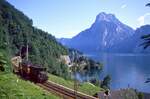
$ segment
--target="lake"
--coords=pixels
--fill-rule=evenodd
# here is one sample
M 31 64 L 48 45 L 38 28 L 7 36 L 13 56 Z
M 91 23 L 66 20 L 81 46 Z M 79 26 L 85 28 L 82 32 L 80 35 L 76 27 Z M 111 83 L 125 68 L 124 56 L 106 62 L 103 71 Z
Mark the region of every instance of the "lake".
M 94 56 L 93 54 L 92 58 L 93 58 L 100 61 L 104 66 L 103 71 L 104 72 L 97 75 L 101 78 L 108 74 L 110 75 L 112 79 L 111 84 L 111 89 L 113 89 L 128 88 L 128 87 L 137 89 L 138 90 L 143 92 L 147 92 L 150 93 L 150 83 L 146 83 L 144 82 L 148 79 L 146 78 L 150 78 L 150 54 L 108 54 L 104 53 L 99 55 Z

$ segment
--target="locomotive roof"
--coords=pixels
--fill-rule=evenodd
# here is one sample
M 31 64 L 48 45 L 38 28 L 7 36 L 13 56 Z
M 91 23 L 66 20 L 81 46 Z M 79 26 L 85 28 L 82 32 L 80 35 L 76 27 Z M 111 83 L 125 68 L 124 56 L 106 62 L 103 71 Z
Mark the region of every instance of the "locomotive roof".
M 22 64 L 24 64 L 28 66 L 28 67 L 37 68 L 41 69 L 39 68 L 43 69 L 46 68 L 41 65 L 35 64 L 30 63 L 32 62 L 27 61 L 23 61 Z

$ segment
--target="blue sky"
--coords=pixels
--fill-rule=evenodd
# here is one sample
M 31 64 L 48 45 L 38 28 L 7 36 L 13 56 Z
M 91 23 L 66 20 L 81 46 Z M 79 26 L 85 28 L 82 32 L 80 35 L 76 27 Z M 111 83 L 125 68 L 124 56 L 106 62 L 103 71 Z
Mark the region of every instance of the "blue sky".
M 115 16 L 122 22 L 130 26 L 135 29 L 140 26 L 146 24 L 150 24 L 150 7 L 145 7 L 146 3 L 150 2 L 150 0 L 6 0 L 10 3 L 27 15 L 27 16 L 33 20 L 33 25 L 41 29 L 50 33 L 56 37 L 59 38 L 64 37 L 69 38 L 74 36 L 80 32 L 90 27 L 95 20 L 96 16 L 97 15 L 101 12 L 111 13 L 116 15 Z

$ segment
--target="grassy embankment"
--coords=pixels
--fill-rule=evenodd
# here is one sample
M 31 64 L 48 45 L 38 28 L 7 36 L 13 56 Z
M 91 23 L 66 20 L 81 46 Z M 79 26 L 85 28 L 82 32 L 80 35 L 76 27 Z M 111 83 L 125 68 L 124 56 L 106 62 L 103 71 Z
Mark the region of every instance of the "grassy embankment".
M 92 84 L 87 82 L 79 84 L 78 89 L 78 91 L 82 92 L 89 95 L 93 95 L 98 92 L 102 91 L 103 89 Z M 66 80 L 60 77 L 49 74 L 49 80 L 56 83 L 64 86 L 69 88 L 74 89 L 74 82 L 70 80 Z
M 0 95 L 1 99 L 34 99 L 38 97 L 38 99 L 58 99 L 61 97 L 58 97 L 49 93 L 46 91 L 45 91 L 41 88 L 37 86 L 29 81 L 25 81 L 21 79 L 17 76 L 11 73 L 1 72 L 0 73 Z M 78 91 L 82 92 L 89 95 L 93 95 L 97 92 L 104 90 L 100 88 L 89 83 L 81 83 L 83 84 L 79 84 Z M 60 77 L 59 77 L 49 74 L 49 80 L 50 80 L 56 83 L 63 85 L 72 89 L 74 88 L 74 82 L 69 80 L 66 80 Z
M 0 72 L 0 99 L 59 99 L 59 97 L 55 96 L 50 93 L 47 93 L 49 92 L 43 90 L 43 89 L 28 81 L 25 81 L 21 79 L 19 79 L 19 77 L 11 73 Z

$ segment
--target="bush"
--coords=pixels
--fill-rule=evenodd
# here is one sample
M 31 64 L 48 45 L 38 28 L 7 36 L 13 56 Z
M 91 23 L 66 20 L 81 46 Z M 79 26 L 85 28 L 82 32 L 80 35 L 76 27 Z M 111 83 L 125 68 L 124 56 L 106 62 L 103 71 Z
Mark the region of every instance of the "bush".
M 138 95 L 138 99 L 144 99 L 144 94 L 141 92 L 139 92 Z
M 110 85 L 111 78 L 108 74 L 106 77 L 105 76 L 101 84 L 101 87 L 105 89 L 110 89 L 109 85 Z

